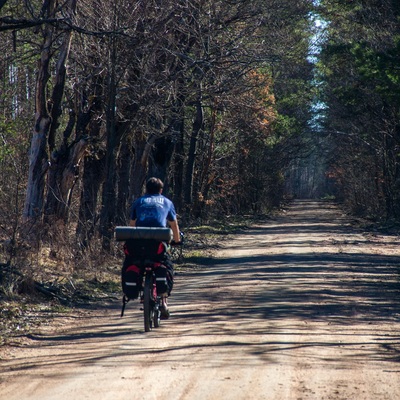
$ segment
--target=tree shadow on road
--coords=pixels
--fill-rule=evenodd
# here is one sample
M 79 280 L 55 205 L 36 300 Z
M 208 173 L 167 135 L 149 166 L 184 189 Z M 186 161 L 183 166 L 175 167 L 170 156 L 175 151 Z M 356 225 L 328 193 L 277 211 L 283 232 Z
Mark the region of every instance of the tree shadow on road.
M 225 293 L 239 304 L 247 304 L 250 310 L 245 314 L 250 314 L 252 305 L 263 305 L 265 318 L 275 318 L 334 319 L 338 323 L 342 317 L 345 324 L 349 316 L 356 320 L 359 314 L 366 321 L 377 321 L 388 319 L 398 320 L 400 285 L 399 267 L 400 257 L 363 254 L 304 253 L 295 255 L 283 254 L 260 255 L 214 260 L 214 264 L 205 270 L 187 274 L 192 277 L 189 281 L 204 282 L 201 288 L 191 290 L 185 287 L 183 292 L 197 293 L 198 299 L 207 298 L 209 291 L 206 283 L 215 281 L 211 278 L 222 277 L 219 293 Z M 237 312 L 237 308 L 230 311 L 234 316 Z M 242 286 L 246 286 L 246 293 L 242 292 Z M 194 279 L 193 275 L 197 275 L 198 279 Z
M 162 323 L 161 328 L 148 334 L 143 333 L 141 312 L 128 310 L 127 317 L 119 319 L 119 303 L 112 304 L 112 316 L 103 316 L 88 326 L 78 326 L 62 333 L 32 336 L 31 347 L 56 346 L 62 345 L 67 352 L 53 360 L 44 358 L 35 360 L 23 359 L 13 367 L 15 371 L 33 369 L 39 365 L 51 368 L 51 364 L 92 364 L 100 361 L 111 367 L 116 362 L 131 366 L 136 357 L 157 354 L 157 363 L 180 362 L 195 349 L 196 361 L 203 362 L 210 368 L 215 368 L 216 359 L 210 361 L 209 352 L 217 351 L 237 366 L 254 364 L 254 358 L 263 363 L 276 363 L 275 355 L 280 354 L 279 363 L 294 357 L 304 357 L 303 362 L 324 364 L 331 361 L 340 362 L 345 369 L 347 360 L 365 362 L 372 360 L 400 363 L 400 336 L 389 327 L 400 323 L 399 311 L 400 287 L 399 270 L 400 256 L 358 252 L 313 252 L 312 247 L 324 247 L 329 233 L 337 240 L 343 235 L 344 242 L 349 228 L 340 224 L 328 226 L 312 214 L 304 224 L 304 217 L 292 215 L 274 226 L 251 228 L 242 235 L 240 244 L 246 252 L 241 255 L 215 259 L 207 259 L 202 268 L 182 271 L 177 275 L 175 288 L 170 301 L 172 313 L 171 319 Z M 281 241 L 273 244 L 280 249 L 278 254 L 259 253 L 260 241 L 265 234 L 278 235 Z M 297 247 L 311 247 L 306 252 L 288 253 L 287 249 Z M 297 242 L 293 235 L 294 231 L 311 236 Z M 159 345 L 160 337 L 170 338 L 169 346 Z M 352 246 L 362 246 L 366 242 L 352 238 Z M 290 220 L 294 222 L 287 237 L 288 227 L 282 226 Z M 305 203 L 294 212 L 304 212 Z M 325 348 L 321 354 L 315 350 Z M 237 248 L 237 243 L 232 245 L 232 249 Z M 229 252 L 229 244 L 224 248 Z

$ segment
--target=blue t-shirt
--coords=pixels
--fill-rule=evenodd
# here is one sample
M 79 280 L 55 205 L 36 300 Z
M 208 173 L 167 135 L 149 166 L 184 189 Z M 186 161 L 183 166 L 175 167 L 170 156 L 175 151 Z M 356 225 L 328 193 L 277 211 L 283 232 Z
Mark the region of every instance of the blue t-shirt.
M 133 202 L 131 210 L 131 220 L 136 220 L 136 226 L 141 227 L 167 227 L 167 221 L 176 221 L 176 213 L 175 208 L 171 200 L 160 194 L 150 195 L 146 194 Z

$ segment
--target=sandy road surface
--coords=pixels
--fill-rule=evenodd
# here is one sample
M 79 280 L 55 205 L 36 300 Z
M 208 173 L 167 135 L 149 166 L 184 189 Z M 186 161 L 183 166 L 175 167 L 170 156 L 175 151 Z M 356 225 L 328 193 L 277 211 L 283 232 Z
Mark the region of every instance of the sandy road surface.
M 225 244 L 214 265 L 179 274 L 171 302 L 172 318 L 155 331 L 144 334 L 141 312 L 131 304 L 124 319 L 119 318 L 119 304 L 111 305 L 108 311 L 94 311 L 90 318 L 71 318 L 69 329 L 54 332 L 44 331 L 32 338 L 25 348 L 14 351 L 0 363 L 0 399 L 66 399 L 70 400 L 91 399 L 169 399 L 211 400 L 218 399 L 344 399 L 400 399 L 400 282 L 399 278 L 400 252 L 397 237 L 364 235 L 354 230 L 330 203 L 295 202 L 288 212 L 274 220 L 252 228 Z

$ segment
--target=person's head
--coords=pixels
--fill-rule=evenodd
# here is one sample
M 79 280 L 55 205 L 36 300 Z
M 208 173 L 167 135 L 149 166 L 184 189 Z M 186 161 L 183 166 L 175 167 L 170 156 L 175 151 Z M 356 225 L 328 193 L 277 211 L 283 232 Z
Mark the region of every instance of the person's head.
M 149 194 L 156 194 L 161 193 L 161 192 L 163 188 L 163 183 L 160 179 L 155 177 L 150 177 L 146 183 L 146 192 Z

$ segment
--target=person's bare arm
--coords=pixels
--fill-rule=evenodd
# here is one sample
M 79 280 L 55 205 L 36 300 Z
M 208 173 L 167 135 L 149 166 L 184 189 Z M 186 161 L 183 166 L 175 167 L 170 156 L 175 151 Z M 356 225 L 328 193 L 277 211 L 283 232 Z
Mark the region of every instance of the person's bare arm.
M 134 227 L 136 226 L 136 220 L 130 220 L 129 225 L 129 226 Z
M 181 239 L 180 236 L 179 226 L 177 220 L 173 221 L 168 221 L 169 224 L 172 230 L 173 234 L 173 240 L 177 243 L 179 243 Z

